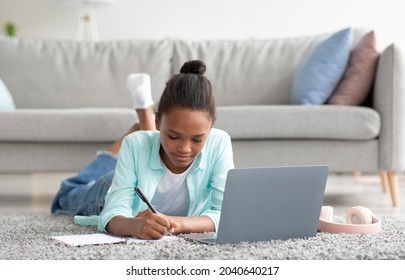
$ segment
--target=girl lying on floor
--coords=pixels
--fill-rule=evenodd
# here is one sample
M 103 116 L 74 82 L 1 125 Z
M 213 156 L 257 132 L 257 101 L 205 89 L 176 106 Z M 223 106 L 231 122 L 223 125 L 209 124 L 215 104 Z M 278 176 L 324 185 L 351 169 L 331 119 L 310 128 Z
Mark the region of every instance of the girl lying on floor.
M 100 231 L 123 236 L 132 236 L 144 239 L 158 239 L 169 233 L 214 232 L 218 226 L 226 178 L 228 170 L 234 167 L 231 140 L 227 133 L 213 127 L 216 117 L 215 98 L 211 83 L 204 75 L 206 67 L 202 61 L 194 60 L 185 63 L 178 74 L 174 75 L 167 83 L 154 114 L 149 75 L 145 74 L 130 74 L 127 80 L 127 86 L 131 94 L 135 109 L 139 118 L 139 123 L 134 124 L 126 134 L 104 151 L 98 153 L 94 161 L 84 168 L 74 177 L 64 180 L 52 204 L 51 213 L 58 214 L 92 216 L 97 215 L 97 224 Z M 153 213 L 134 191 L 134 186 L 138 186 L 157 211 Z M 79 224 L 92 224 L 95 219 L 81 219 Z

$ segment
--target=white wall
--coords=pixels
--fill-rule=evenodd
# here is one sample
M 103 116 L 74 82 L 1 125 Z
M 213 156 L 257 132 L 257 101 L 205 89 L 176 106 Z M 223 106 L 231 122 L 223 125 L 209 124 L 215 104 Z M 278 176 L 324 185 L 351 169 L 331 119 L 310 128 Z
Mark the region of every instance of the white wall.
M 172 37 L 200 39 L 217 39 L 264 38 L 296 36 L 334 31 L 349 26 L 373 28 L 376 32 L 380 47 L 393 42 L 405 42 L 405 10 L 400 0 L 116 0 L 110 5 L 96 5 L 93 9 L 97 16 L 101 40 L 119 39 L 156 38 Z M 3 27 L 5 22 L 12 21 L 17 24 L 19 37 L 58 39 L 73 39 L 81 5 L 65 5 L 70 0 L 0 0 L 0 26 Z M 0 34 L 4 34 L 4 28 L 0 28 Z

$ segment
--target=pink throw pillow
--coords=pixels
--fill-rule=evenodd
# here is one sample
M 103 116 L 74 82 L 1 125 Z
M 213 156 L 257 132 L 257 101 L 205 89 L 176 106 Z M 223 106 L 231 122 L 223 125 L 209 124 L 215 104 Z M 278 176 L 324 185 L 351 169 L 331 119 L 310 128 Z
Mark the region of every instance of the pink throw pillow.
M 371 31 L 362 37 L 352 50 L 347 68 L 343 76 L 328 101 L 327 104 L 346 105 L 360 105 L 365 100 L 371 89 L 375 75 L 379 54 L 376 45 L 375 31 Z

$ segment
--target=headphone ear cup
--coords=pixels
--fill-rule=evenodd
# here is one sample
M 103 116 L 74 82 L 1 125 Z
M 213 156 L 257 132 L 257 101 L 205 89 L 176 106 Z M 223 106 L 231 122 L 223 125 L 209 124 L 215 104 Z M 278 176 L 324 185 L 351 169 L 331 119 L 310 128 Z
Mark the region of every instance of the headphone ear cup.
M 321 209 L 320 219 L 325 221 L 328 222 L 333 222 L 333 208 L 330 206 L 322 206 Z
M 351 224 L 371 224 L 372 222 L 372 214 L 371 210 L 365 207 L 360 206 L 356 206 L 349 209 L 346 214 L 346 223 Z

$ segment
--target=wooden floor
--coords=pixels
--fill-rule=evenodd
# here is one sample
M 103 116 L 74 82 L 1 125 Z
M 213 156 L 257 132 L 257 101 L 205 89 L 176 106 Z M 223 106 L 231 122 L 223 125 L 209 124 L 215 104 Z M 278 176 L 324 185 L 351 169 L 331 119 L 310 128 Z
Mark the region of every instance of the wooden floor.
M 405 175 L 399 175 L 399 189 L 400 201 L 398 207 L 393 207 L 389 193 L 383 193 L 379 175 L 369 174 L 363 174 L 359 177 L 356 177 L 352 174 L 336 175 L 334 174 L 329 176 L 327 184 L 324 205 L 329 205 L 333 206 L 335 215 L 345 215 L 347 209 L 352 206 L 361 205 L 369 208 L 378 216 L 400 216 L 405 217 Z M 28 212 L 45 214 L 49 213 L 50 205 L 53 197 L 57 192 L 61 180 L 75 174 L 71 173 L 36 173 L 34 174 L 0 174 L 0 214 L 11 211 L 16 212 Z

